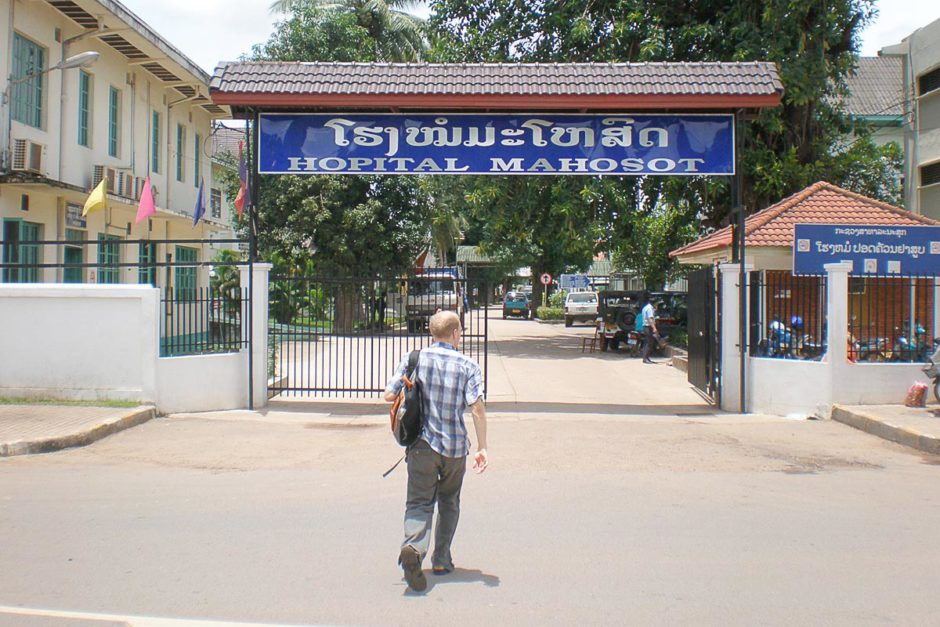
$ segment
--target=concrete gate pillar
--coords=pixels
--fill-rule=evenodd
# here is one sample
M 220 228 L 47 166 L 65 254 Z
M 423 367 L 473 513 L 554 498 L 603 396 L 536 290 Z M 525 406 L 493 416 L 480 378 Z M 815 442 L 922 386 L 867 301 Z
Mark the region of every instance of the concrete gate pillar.
M 827 353 L 824 360 L 829 363 L 830 375 L 830 384 L 826 415 L 827 417 L 832 404 L 843 401 L 842 395 L 843 383 L 851 376 L 848 358 L 848 277 L 853 265 L 849 262 L 840 262 L 824 265 L 827 275 Z
M 720 374 L 721 378 L 721 409 L 733 412 L 743 412 L 740 402 L 741 379 L 740 372 L 741 347 L 740 342 L 740 325 L 748 325 L 748 319 L 740 320 L 740 302 L 739 281 L 741 265 L 737 263 L 728 263 L 719 265 L 721 298 L 721 326 L 720 330 L 721 350 Z M 751 264 L 745 264 L 744 268 L 746 278 L 753 268 Z M 748 387 L 752 387 L 755 383 L 747 382 Z
M 240 267 L 240 283 L 243 290 L 248 290 L 251 285 L 250 303 L 243 304 L 242 319 L 251 322 L 251 355 L 253 404 L 249 409 L 258 409 L 266 407 L 268 382 L 267 370 L 268 358 L 268 314 L 269 292 L 269 274 L 272 267 L 271 263 L 255 263 L 249 266 Z M 246 406 L 248 396 L 246 393 Z

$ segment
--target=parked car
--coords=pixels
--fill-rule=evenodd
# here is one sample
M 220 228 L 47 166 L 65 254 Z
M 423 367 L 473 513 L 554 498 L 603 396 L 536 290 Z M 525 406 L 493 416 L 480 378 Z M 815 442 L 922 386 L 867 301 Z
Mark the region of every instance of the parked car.
M 608 290 L 599 293 L 598 314 L 598 333 L 600 337 L 600 348 L 603 352 L 609 349 L 617 350 L 621 343 L 627 344 L 631 332 L 634 332 L 636 318 L 641 308 L 642 293 L 634 291 L 612 291 Z
M 598 313 L 598 292 L 571 292 L 566 297 L 564 308 L 564 318 L 566 327 L 570 327 L 576 321 L 588 321 L 592 322 L 596 320 Z
M 518 291 L 511 291 L 507 293 L 503 302 L 502 315 L 504 319 L 510 316 L 520 316 L 526 318 L 531 317 L 532 311 L 529 298 L 524 292 Z
M 621 344 L 630 344 L 631 349 L 636 347 L 636 321 L 644 304 L 642 291 L 605 291 L 600 293 L 598 308 L 598 332 L 601 336 L 600 345 L 602 351 L 617 350 Z M 684 329 L 687 325 L 687 299 L 685 293 L 665 292 L 655 292 L 650 295 L 656 305 L 657 327 L 662 337 L 669 337 L 673 329 L 680 328 Z

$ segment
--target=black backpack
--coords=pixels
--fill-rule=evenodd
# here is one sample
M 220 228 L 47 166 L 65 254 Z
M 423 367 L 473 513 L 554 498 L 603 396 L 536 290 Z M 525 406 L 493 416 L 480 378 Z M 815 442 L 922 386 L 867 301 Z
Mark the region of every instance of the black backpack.
M 399 444 L 406 447 L 416 442 L 421 433 L 423 422 L 422 395 L 422 386 L 417 374 L 417 368 L 420 350 L 410 352 L 407 369 L 403 377 L 403 386 L 392 406 L 390 414 L 392 432 Z

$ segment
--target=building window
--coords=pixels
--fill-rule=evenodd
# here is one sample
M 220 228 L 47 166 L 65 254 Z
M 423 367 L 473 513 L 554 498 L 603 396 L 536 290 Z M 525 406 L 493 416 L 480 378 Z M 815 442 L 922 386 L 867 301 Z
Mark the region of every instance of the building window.
M 98 272 L 97 283 L 120 283 L 120 268 L 116 266 L 120 261 L 120 246 L 117 242 L 121 239 L 117 236 L 104 234 L 99 234 L 98 239 Z
M 3 281 L 11 283 L 39 283 L 39 270 L 36 266 L 41 262 L 40 245 L 35 243 L 41 239 L 41 225 L 16 219 L 3 221 L 3 262 L 10 264 L 22 264 L 24 267 L 4 268 L 3 273 Z
M 176 144 L 176 180 L 180 182 L 184 182 L 184 164 L 183 166 L 185 147 L 185 128 L 179 124 L 177 125 Z
M 83 283 L 83 267 L 68 267 L 73 264 L 84 264 L 84 247 L 85 233 L 77 229 L 66 229 L 65 233 L 67 242 L 75 242 L 75 244 L 66 244 L 64 247 L 64 262 L 66 265 L 63 275 L 63 281 L 66 283 Z
M 138 284 L 149 284 L 156 287 L 156 278 L 157 244 L 153 242 L 139 242 L 139 269 Z
M 158 174 L 160 170 L 160 114 L 155 111 L 152 114 L 152 123 L 151 154 L 151 171 Z
M 43 75 L 36 75 L 12 86 L 11 101 L 11 119 L 41 129 L 43 114 L 42 110 L 43 102 Z M 10 80 L 14 81 L 43 71 L 45 62 L 45 52 L 43 48 L 14 32 L 12 69 Z
M 178 264 L 195 263 L 197 260 L 197 249 L 179 246 L 177 245 L 175 255 L 176 265 L 174 278 L 176 297 L 177 301 L 195 300 L 196 296 L 196 266 L 184 266 Z
M 82 146 L 89 147 L 89 130 L 91 106 L 91 75 L 84 71 L 79 71 L 79 78 L 78 121 L 78 144 Z
M 201 159 L 201 137 L 199 134 L 195 134 L 194 143 L 194 186 L 198 188 L 200 179 Z
M 850 276 L 848 282 L 848 293 L 851 295 L 863 295 L 866 291 L 866 281 L 865 277 L 854 277 Z
M 109 131 L 108 135 L 109 139 L 108 150 L 108 154 L 112 157 L 118 157 L 119 151 L 120 111 L 120 101 L 121 91 L 113 87 L 110 87 L 109 94 Z
M 940 89 L 940 68 L 937 68 L 919 77 L 918 82 L 919 94 L 922 96 L 933 91 Z
M 932 164 L 924 166 L 920 168 L 921 178 L 921 186 L 924 187 L 940 183 L 940 161 Z
M 222 194 L 220 189 L 216 188 L 210 188 L 210 206 L 212 218 L 220 219 L 221 217 Z

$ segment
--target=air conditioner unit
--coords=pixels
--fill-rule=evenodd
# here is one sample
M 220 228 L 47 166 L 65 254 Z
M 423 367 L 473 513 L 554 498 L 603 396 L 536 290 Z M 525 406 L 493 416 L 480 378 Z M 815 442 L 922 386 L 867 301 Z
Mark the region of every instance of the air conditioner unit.
M 43 165 L 43 145 L 31 141 L 26 139 L 14 139 L 13 154 L 11 169 L 15 171 L 25 171 L 40 174 L 44 174 Z
M 140 200 L 147 178 L 145 177 L 135 177 L 135 199 Z M 151 180 L 151 192 L 155 200 L 158 189 L 153 185 L 153 183 Z
M 135 179 L 134 175 L 128 171 L 123 171 L 119 170 L 117 173 L 118 183 L 117 190 L 117 194 L 123 197 L 136 200 L 137 196 L 136 194 Z
M 113 167 L 102 165 L 94 165 L 93 176 L 92 189 L 95 189 L 100 183 L 103 178 L 107 177 L 108 181 L 106 187 L 106 192 L 113 194 L 115 193 L 118 185 L 117 180 L 117 169 Z

